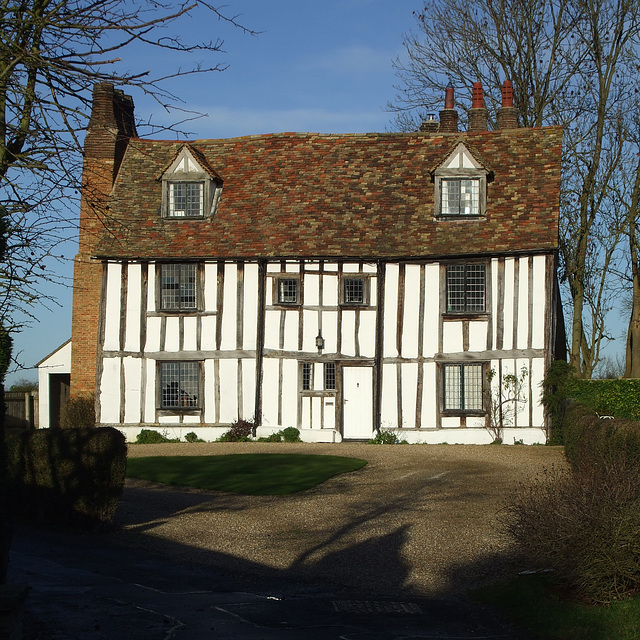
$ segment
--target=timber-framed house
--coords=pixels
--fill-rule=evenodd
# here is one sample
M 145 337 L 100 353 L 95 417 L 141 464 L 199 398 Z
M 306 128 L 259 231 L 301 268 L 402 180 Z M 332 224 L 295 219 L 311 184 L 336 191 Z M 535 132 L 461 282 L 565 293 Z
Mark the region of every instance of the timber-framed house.
M 416 133 L 329 134 L 285 133 L 187 142 L 147 140 L 136 137 L 132 100 L 108 84 L 97 84 L 86 142 L 79 253 L 75 259 L 71 395 L 95 394 L 98 423 L 123 429 L 132 440 L 141 428 L 154 428 L 180 436 L 192 431 L 212 441 L 239 419 L 255 421 L 259 436 L 291 426 L 299 428 L 304 441 L 368 440 L 380 429 L 397 429 L 400 438 L 413 442 L 485 443 L 499 434 L 506 443 L 545 441 L 545 415 L 540 400 L 540 383 L 552 358 L 563 349 L 564 339 L 556 281 L 562 131 L 559 127 L 520 129 L 506 82 L 496 130 L 489 131 L 480 86 L 475 87 L 468 131 L 460 132 L 451 89 L 438 121 L 430 120 Z M 519 395 L 508 408 L 500 409 L 500 388 L 508 375 L 520 379 Z

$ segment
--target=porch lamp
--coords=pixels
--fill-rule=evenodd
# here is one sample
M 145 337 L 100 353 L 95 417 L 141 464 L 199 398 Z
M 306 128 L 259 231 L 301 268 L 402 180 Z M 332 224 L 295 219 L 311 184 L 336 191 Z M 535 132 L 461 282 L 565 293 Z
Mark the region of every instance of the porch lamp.
M 323 350 L 325 346 L 325 341 L 321 334 L 319 333 L 316 338 L 315 341 L 316 346 L 319 351 Z

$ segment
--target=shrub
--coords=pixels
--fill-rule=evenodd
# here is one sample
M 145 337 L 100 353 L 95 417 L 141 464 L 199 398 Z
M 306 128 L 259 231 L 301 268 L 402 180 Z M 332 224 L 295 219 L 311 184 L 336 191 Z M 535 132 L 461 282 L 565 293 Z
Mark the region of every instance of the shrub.
M 552 362 L 542 383 L 542 402 L 549 415 L 551 423 L 551 428 L 547 444 L 563 444 L 563 428 L 565 413 L 568 401 L 573 392 L 575 384 L 575 371 L 567 362 L 557 360 Z
M 157 444 L 174 442 L 178 442 L 179 438 L 171 439 L 167 437 L 166 433 L 161 433 L 152 429 L 142 429 L 140 433 L 136 437 L 136 444 Z
M 230 429 L 217 439 L 217 442 L 243 442 L 252 441 L 252 437 L 254 432 L 255 427 L 253 422 L 243 419 L 239 419 L 232 424 Z
M 407 444 L 407 440 L 400 440 L 397 435 L 394 431 L 386 430 L 382 430 L 377 433 L 375 437 L 367 442 L 369 444 Z
M 292 443 L 301 442 L 300 431 L 294 427 L 288 427 L 284 429 L 273 433 L 268 436 L 259 438 L 258 442 L 285 442 Z
M 591 474 L 569 470 L 552 469 L 529 486 L 522 485 L 514 492 L 502 513 L 503 524 L 514 539 L 524 557 L 536 569 L 553 569 L 558 582 L 583 600 L 605 604 L 640 591 L 640 484 L 636 473 L 621 469 L 611 469 L 606 473 Z
M 126 468 L 126 447 L 124 435 L 115 428 L 97 428 L 43 430 L 18 432 L 7 438 L 8 457 L 7 470 L 7 482 L 12 510 L 15 516 L 31 522 L 92 526 L 109 523 L 113 517 L 124 483 Z
M 185 440 L 190 443 L 203 442 L 204 442 L 204 440 L 198 437 L 196 433 L 194 432 L 190 432 L 185 435 Z
M 282 432 L 278 431 L 270 434 L 267 436 L 261 437 L 257 440 L 260 442 L 283 442 Z
M 96 421 L 94 395 L 87 395 L 85 396 L 80 396 L 69 399 L 61 411 L 60 420 L 60 427 L 64 429 L 69 429 L 95 427 Z
M 288 427 L 279 432 L 282 436 L 283 442 L 292 443 L 301 442 L 300 432 L 297 428 L 293 427 Z
M 628 420 L 608 419 L 601 419 L 585 405 L 573 401 L 566 410 L 564 431 L 565 449 L 565 456 L 574 470 L 591 475 L 614 473 L 621 469 L 640 474 L 640 423 Z

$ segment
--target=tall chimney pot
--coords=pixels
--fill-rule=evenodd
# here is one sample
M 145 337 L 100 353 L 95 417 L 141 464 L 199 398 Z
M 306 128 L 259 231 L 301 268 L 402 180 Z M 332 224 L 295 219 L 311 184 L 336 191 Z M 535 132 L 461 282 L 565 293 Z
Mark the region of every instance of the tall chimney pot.
M 505 130 L 518 128 L 518 114 L 513 102 L 513 88 L 511 80 L 505 80 L 502 87 L 502 107 L 497 110 L 497 123 L 498 129 Z
M 458 114 L 454 107 L 454 90 L 452 86 L 447 86 L 445 93 L 445 102 L 444 109 L 440 111 L 440 125 L 439 129 L 440 133 L 454 133 L 458 132 Z
M 488 112 L 485 106 L 484 101 L 482 84 L 479 82 L 474 82 L 472 90 L 472 106 L 469 115 L 469 131 L 486 131 L 488 127 L 487 123 L 488 119 Z

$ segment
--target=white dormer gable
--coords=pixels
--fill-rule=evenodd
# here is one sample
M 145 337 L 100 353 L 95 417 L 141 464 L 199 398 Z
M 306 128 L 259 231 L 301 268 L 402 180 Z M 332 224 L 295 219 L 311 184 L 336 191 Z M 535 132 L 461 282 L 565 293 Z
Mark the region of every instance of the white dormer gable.
M 163 177 L 170 178 L 179 174 L 205 174 L 207 173 L 195 158 L 188 146 L 184 146 L 174 161 L 165 173 Z
M 459 143 L 440 166 L 440 169 L 449 169 L 453 170 L 458 169 L 483 169 L 482 165 L 477 161 L 463 143 Z
M 210 167 L 206 165 L 206 159 L 188 145 L 184 145 L 180 150 L 173 161 L 165 170 L 160 177 L 163 186 L 162 195 L 162 216 L 166 218 L 175 218 L 180 219 L 189 218 L 193 219 L 210 217 L 215 213 L 222 189 L 222 181 L 217 173 Z

